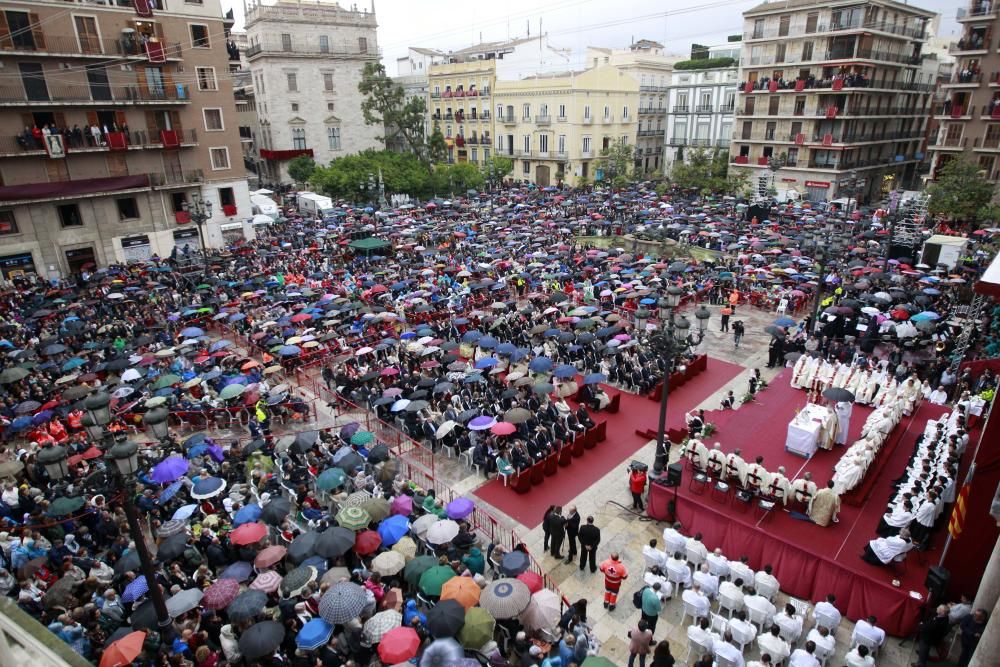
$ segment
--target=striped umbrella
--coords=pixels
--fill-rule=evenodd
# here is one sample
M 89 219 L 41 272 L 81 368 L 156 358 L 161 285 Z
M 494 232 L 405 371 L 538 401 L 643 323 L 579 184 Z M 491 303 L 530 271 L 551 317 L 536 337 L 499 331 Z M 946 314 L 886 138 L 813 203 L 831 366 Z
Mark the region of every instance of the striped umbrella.
M 319 612 L 322 618 L 333 625 L 342 624 L 359 616 L 367 604 L 366 593 L 362 587 L 350 582 L 339 582 L 330 587 L 320 600 Z
M 157 537 L 164 538 L 179 534 L 185 531 L 187 527 L 187 523 L 184 521 L 171 519 L 160 525 L 157 530 Z
M 531 600 L 531 594 L 526 584 L 516 579 L 505 578 L 492 581 L 482 592 L 480 598 L 480 606 L 487 610 L 496 619 L 503 619 L 514 618 L 523 612 L 528 606 Z
M 357 531 L 365 529 L 371 521 L 369 514 L 361 507 L 353 506 L 348 506 L 343 508 L 337 513 L 336 518 L 337 523 L 342 527 Z
M 282 580 L 282 576 L 278 573 L 272 570 L 268 570 L 259 574 L 256 578 L 250 585 L 249 589 L 263 591 L 267 593 L 273 592 L 277 590 Z

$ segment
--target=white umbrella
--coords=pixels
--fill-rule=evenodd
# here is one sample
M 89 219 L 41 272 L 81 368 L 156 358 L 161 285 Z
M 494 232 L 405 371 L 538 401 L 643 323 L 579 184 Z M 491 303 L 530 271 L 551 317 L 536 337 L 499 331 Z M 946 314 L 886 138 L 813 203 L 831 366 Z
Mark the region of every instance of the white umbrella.
M 549 589 L 543 589 L 533 594 L 528 607 L 519 615 L 519 620 L 526 628 L 538 630 L 553 630 L 558 624 L 560 617 L 560 601 L 559 596 Z
M 137 380 L 142 377 L 139 371 L 133 368 L 129 368 L 122 373 L 121 380 L 124 382 L 129 382 Z
M 377 555 L 372 562 L 372 570 L 383 576 L 390 576 L 398 573 L 405 567 L 406 561 L 405 557 L 402 553 L 395 551 L 386 551 Z
M 430 544 L 441 545 L 450 542 L 459 533 L 459 527 L 456 521 L 445 519 L 436 522 L 428 528 L 425 540 Z
M 430 527 L 439 521 L 438 517 L 433 514 L 426 514 L 419 517 L 414 521 L 412 522 L 411 531 L 416 535 L 422 537 L 426 534 Z
M 435 439 L 440 439 L 451 432 L 457 425 L 457 423 L 451 420 L 447 420 L 438 427 L 435 433 Z

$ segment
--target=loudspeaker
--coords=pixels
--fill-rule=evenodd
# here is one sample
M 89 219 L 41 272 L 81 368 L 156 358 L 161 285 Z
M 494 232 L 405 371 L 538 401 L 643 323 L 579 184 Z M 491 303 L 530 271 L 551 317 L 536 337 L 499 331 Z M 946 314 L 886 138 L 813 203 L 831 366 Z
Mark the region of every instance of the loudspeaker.
M 944 599 L 950 580 L 950 571 L 944 567 L 938 566 L 933 566 L 928 569 L 925 581 L 925 585 L 930 594 L 929 601 L 931 604 L 935 604 Z
M 677 487 L 681 486 L 683 466 L 679 463 L 673 463 L 668 466 L 666 473 L 666 477 L 665 486 Z

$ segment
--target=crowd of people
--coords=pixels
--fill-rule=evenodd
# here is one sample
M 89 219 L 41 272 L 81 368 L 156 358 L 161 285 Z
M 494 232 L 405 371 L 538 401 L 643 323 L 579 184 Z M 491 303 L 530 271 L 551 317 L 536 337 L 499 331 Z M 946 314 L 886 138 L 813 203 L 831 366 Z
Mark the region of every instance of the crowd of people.
M 410 205 L 374 214 L 343 206 L 332 219 L 282 218 L 258 238 L 206 256 L 209 274 L 192 270 L 203 261 L 180 254 L 77 274 L 69 280 L 16 277 L 0 296 L 0 417 L 3 427 L 0 451 L 0 590 L 88 660 L 121 651 L 120 665 L 296 664 L 434 663 L 435 656 L 484 656 L 498 664 L 581 664 L 600 649 L 582 601 L 563 611 L 521 545 L 493 543 L 476 530 L 471 500 L 442 498 L 408 479 L 404 463 L 359 423 L 310 428 L 327 402 L 353 405 L 428 446 L 468 452 L 473 463 L 502 477 L 524 469 L 594 425 L 594 413 L 609 407 L 606 384 L 649 393 L 671 363 L 650 351 L 648 328 L 634 326 L 640 308 L 655 322 L 669 288 L 679 288 L 685 300 L 725 301 L 730 310 L 785 301 L 790 311 L 809 303 L 820 283 L 832 292 L 817 327 L 777 327 L 774 365 L 797 349 L 854 367 L 861 356 L 885 373 L 918 371 L 921 381 L 945 385 L 944 369 L 915 363 L 929 348 L 954 346 L 955 328 L 945 317 L 924 320 L 909 337 L 863 310 L 919 312 L 946 312 L 966 296 L 966 279 L 989 259 L 986 238 L 954 276 L 879 259 L 876 221 L 836 219 L 854 243 L 851 264 L 816 267 L 799 246 L 805 232 L 826 220 L 810 208 L 777 207 L 771 220 L 743 220 L 735 206 L 639 188 L 615 193 L 512 189 L 487 198 Z M 552 507 L 545 517 L 551 554 L 604 573 L 606 607 L 613 608 L 627 571 L 616 558 L 598 559 L 599 530 L 573 510 Z M 685 452 L 724 477 L 781 491 L 781 501 L 816 506 L 823 493 L 810 479 L 790 480 L 735 452 L 724 456 L 693 438 Z M 636 247 L 600 248 L 577 244 L 575 236 L 598 230 L 613 236 L 651 236 L 684 244 L 699 239 L 720 252 L 714 262 L 643 255 Z M 119 474 L 108 450 L 131 440 L 139 445 L 136 474 Z M 654 600 L 644 593 L 643 622 L 631 639 L 639 654 L 655 625 Z M 865 317 L 877 322 L 878 339 L 848 335 Z M 947 446 L 932 439 L 920 457 L 935 465 Z M 139 555 L 148 542 L 155 570 L 147 581 Z M 669 647 L 646 645 L 658 665 L 669 664 Z M 161 590 L 171 618 L 163 624 L 154 600 Z M 309 378 L 323 400 L 310 399 L 297 385 Z M 864 300 L 889 282 L 888 303 Z M 126 510 L 132 501 L 140 513 L 138 536 Z M 375 250 L 352 247 L 352 240 L 373 236 Z M 653 593 L 666 596 L 675 582 L 667 577 Z M 711 588 L 698 569 L 692 591 Z M 906 494 L 926 490 L 907 478 Z

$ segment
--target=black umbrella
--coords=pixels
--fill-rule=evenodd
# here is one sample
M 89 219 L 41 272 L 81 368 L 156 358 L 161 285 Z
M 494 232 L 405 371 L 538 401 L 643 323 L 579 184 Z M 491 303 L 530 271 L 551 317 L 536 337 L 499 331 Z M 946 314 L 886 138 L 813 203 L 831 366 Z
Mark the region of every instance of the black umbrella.
M 243 657 L 251 660 L 269 655 L 275 651 L 283 642 L 285 634 L 285 626 L 275 621 L 263 621 L 252 626 L 241 634 L 239 641 L 239 650 Z
M 350 475 L 354 473 L 358 467 L 364 466 L 365 460 L 357 453 L 352 451 L 345 455 L 334 466 L 340 468 Z
M 435 638 L 454 637 L 460 632 L 465 621 L 465 609 L 457 600 L 450 599 L 440 601 L 426 613 L 426 626 L 430 634 Z
M 315 545 L 314 553 L 325 558 L 336 558 L 344 554 L 354 546 L 356 536 L 353 531 L 337 526 L 328 529 L 320 533 Z
M 373 464 L 389 460 L 390 456 L 388 446 L 384 443 L 377 443 L 369 452 L 368 457 L 368 461 Z
M 829 400 L 837 402 L 852 402 L 856 399 L 853 393 L 846 389 L 838 387 L 831 387 L 822 392 L 823 397 Z
M 315 553 L 316 543 L 321 533 L 314 531 L 310 531 L 297 536 L 288 547 L 287 554 L 287 558 L 295 563 L 300 563 L 310 557 Z
M 136 630 L 152 630 L 157 628 L 158 624 L 157 614 L 152 602 L 152 600 L 147 600 L 134 609 L 130 619 L 132 628 Z
M 115 565 L 114 571 L 117 576 L 124 575 L 126 572 L 138 570 L 141 564 L 137 550 L 132 550 L 120 559 Z
M 294 450 L 300 453 L 303 453 L 312 447 L 316 442 L 319 435 L 318 431 L 304 431 L 297 434 L 292 446 Z
M 226 611 L 229 621 L 238 622 L 252 618 L 259 613 L 265 608 L 268 598 L 266 593 L 261 590 L 250 589 L 245 591 L 238 596 L 227 606 Z
M 288 499 L 281 497 L 272 500 L 264 507 L 261 513 L 261 520 L 265 523 L 272 525 L 277 525 L 291 512 L 291 504 Z
M 162 562 L 169 562 L 182 555 L 188 546 L 189 535 L 186 533 L 179 533 L 168 538 L 161 543 L 157 550 L 157 558 Z
M 786 332 L 783 328 L 773 325 L 772 325 L 765 328 L 764 331 L 770 334 L 775 337 L 780 337 L 785 336 Z

